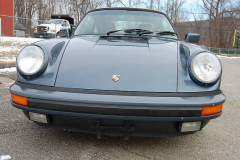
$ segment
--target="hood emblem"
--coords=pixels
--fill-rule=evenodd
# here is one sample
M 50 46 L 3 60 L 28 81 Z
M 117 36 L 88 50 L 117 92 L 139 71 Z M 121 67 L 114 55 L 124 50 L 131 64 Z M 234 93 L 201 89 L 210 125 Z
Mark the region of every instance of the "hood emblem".
M 112 79 L 115 83 L 116 82 L 120 80 L 120 75 L 112 75 Z

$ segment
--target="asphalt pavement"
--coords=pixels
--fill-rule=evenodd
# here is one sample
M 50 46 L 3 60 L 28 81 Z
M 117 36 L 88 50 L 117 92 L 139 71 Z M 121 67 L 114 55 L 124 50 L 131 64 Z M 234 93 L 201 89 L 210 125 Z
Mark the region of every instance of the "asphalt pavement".
M 16 79 L 16 73 L 0 74 L 0 156 L 11 156 L 11 159 L 17 160 L 50 159 L 138 159 L 175 159 L 179 160 L 184 159 L 209 159 L 213 160 L 226 159 L 236 160 L 240 159 L 240 72 L 240 59 L 221 59 L 223 66 L 223 75 L 221 88 L 226 96 L 227 99 L 224 105 L 224 112 L 221 117 L 213 120 L 201 131 L 194 134 L 179 137 L 159 138 L 131 138 L 127 141 L 123 141 L 123 137 L 109 137 L 105 136 L 100 140 L 96 139 L 96 135 L 66 131 L 38 126 L 34 123 L 29 121 L 23 114 L 22 111 L 11 106 L 10 99 L 9 87 Z

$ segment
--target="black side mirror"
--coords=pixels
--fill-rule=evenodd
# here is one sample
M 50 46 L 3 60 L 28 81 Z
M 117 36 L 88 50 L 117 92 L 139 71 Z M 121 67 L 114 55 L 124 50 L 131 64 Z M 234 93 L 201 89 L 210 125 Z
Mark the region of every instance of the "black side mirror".
M 57 38 L 62 37 L 70 37 L 70 34 L 69 29 L 61 29 L 57 34 Z
M 77 26 L 76 25 L 72 25 L 71 23 L 70 28 L 71 26 L 71 30 L 70 34 L 72 35 L 74 33 Z
M 193 33 L 190 33 L 186 34 L 185 38 L 185 42 L 186 42 L 197 44 L 199 42 L 200 36 L 199 34 Z

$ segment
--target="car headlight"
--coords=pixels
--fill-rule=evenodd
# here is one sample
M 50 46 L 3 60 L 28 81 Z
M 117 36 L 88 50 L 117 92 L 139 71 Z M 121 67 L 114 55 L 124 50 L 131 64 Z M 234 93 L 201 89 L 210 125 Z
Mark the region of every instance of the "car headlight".
M 215 84 L 219 79 L 221 77 L 222 69 L 221 63 L 219 59 L 213 54 L 208 52 L 203 52 L 195 55 L 190 62 L 189 72 L 192 79 L 196 82 L 201 85 L 205 85 L 206 86 Z
M 35 77 L 39 75 L 46 69 L 47 65 L 47 56 L 45 56 L 44 52 L 40 47 L 36 46 L 28 46 L 21 50 L 17 57 L 17 68 L 20 73 L 23 77 L 28 78 Z

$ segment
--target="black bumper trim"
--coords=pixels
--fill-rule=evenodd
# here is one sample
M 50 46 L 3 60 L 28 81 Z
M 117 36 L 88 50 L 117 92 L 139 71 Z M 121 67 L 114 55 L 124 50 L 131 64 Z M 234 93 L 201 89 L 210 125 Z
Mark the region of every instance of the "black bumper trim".
M 34 33 L 34 36 L 37 38 L 55 38 L 55 34 L 51 33 L 43 32 L 45 33 Z M 41 34 L 42 37 L 40 37 Z
M 40 90 L 51 91 L 67 92 L 76 93 L 90 94 L 109 95 L 129 96 L 136 96 L 155 97 L 197 97 L 212 96 L 221 94 L 223 92 L 220 90 L 213 91 L 199 92 L 150 92 L 130 91 L 125 91 L 105 90 L 99 90 L 89 89 L 73 88 L 55 87 L 51 86 L 47 86 L 32 84 L 16 81 L 15 84 L 21 87 L 23 87 Z
M 16 104 L 12 102 L 11 103 L 13 106 L 26 112 L 32 112 L 49 115 L 62 116 L 68 117 L 83 118 L 88 118 L 106 120 L 122 120 L 127 121 L 125 120 L 132 121 L 158 121 L 156 122 L 165 121 L 172 121 L 183 122 L 190 121 L 188 122 L 195 121 L 202 121 L 209 120 L 220 117 L 222 113 L 223 112 L 214 115 L 197 117 L 153 117 L 135 116 L 125 116 L 107 115 L 95 114 L 79 113 L 69 112 L 57 111 L 41 109 L 27 107 Z
M 32 108 L 49 110 L 58 111 L 69 112 L 80 113 L 95 114 L 108 115 L 129 116 L 138 116 L 159 117 L 200 117 L 201 113 L 202 107 L 163 107 L 141 106 L 137 106 L 121 105 L 99 104 L 87 103 L 65 102 L 46 100 L 36 99 L 32 98 L 28 98 L 28 107 Z

